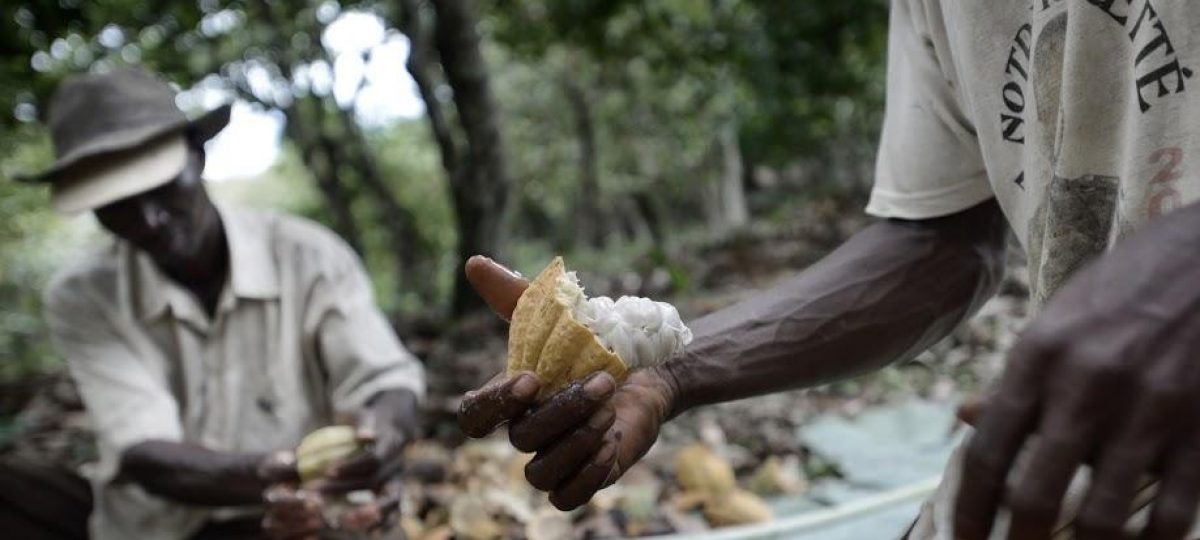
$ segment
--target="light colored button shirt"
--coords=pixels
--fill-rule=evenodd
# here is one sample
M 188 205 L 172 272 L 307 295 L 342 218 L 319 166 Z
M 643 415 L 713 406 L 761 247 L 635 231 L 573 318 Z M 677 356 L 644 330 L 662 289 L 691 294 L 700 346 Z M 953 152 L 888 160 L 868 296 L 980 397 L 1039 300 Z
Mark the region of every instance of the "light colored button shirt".
M 359 410 L 370 397 L 383 390 L 408 389 L 423 397 L 423 367 L 402 345 L 374 301 L 371 284 L 358 258 L 347 245 L 325 228 L 301 219 L 272 213 L 221 208 L 230 254 L 229 278 L 211 318 L 192 294 L 164 276 L 147 255 L 122 242 L 57 274 L 44 294 L 48 321 L 57 349 L 66 359 L 98 434 L 100 462 L 92 479 L 96 498 L 90 525 L 95 540 L 187 538 L 207 521 L 235 514 L 238 510 L 189 507 L 150 495 L 135 485 L 115 478 L 121 452 L 133 445 L 150 439 L 194 443 L 218 451 L 251 452 L 293 448 L 306 433 Z

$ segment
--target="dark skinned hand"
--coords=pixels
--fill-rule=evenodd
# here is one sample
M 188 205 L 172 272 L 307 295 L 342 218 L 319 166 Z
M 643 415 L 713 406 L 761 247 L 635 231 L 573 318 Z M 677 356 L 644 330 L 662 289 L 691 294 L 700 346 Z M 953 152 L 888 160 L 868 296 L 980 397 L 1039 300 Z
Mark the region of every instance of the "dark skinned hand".
M 366 449 L 334 463 L 327 469 L 324 477 L 306 486 L 327 495 L 339 495 L 358 490 L 375 490 L 397 474 L 402 466 L 404 446 L 412 439 L 415 426 L 416 397 L 409 391 L 395 391 L 385 391 L 375 396 L 359 414 L 355 423 L 359 440 Z
M 264 535 L 274 540 L 317 539 L 323 530 L 334 529 L 349 531 L 368 531 L 387 526 L 396 519 L 402 493 L 401 482 L 396 479 L 390 479 L 381 486 L 376 500 L 368 504 L 344 508 L 330 523 L 326 518 L 328 501 L 336 500 L 338 494 L 326 489 L 302 489 L 294 482 L 285 482 L 274 485 L 267 489 L 263 496 L 267 508 L 262 524 Z
M 395 479 L 387 481 L 380 489 L 378 497 L 371 503 L 343 508 L 334 516 L 327 519 L 328 501 L 335 501 L 338 495 L 325 495 L 322 491 L 300 488 L 294 483 L 281 483 L 268 488 L 263 497 L 266 504 L 266 511 L 262 524 L 264 535 L 274 540 L 315 539 L 320 537 L 322 531 L 333 529 L 345 531 L 370 531 L 393 526 L 399 510 L 402 491 L 400 481 Z
M 372 502 L 344 510 L 337 518 L 337 528 L 344 531 L 362 531 L 389 530 L 398 532 L 396 525 L 399 515 L 402 493 L 401 481 L 397 479 L 389 480 L 380 491 L 379 496 Z
M 323 516 L 323 503 L 320 496 L 314 493 L 298 489 L 294 484 L 278 484 L 268 489 L 264 495 L 266 503 L 266 512 L 263 522 L 263 531 L 265 536 L 273 540 L 314 540 L 318 538 L 318 534 L 325 524 Z
M 533 404 L 541 383 L 533 373 L 518 373 L 510 377 L 502 373 L 481 388 L 465 394 L 459 413 L 460 426 L 467 436 L 476 438 L 486 436 L 501 425 L 507 424 L 510 441 L 518 450 L 537 453 L 525 470 L 527 480 L 536 488 L 549 493 L 552 504 L 564 511 L 584 505 L 598 491 L 616 481 L 627 469 L 647 452 L 658 436 L 660 426 L 672 409 L 675 392 L 669 376 L 657 367 L 634 372 L 619 386 L 608 373 L 599 373 L 571 385 L 541 404 Z M 486 257 L 475 256 L 466 263 L 467 277 L 480 295 L 499 316 L 508 321 L 528 281 Z
M 1007 506 L 1012 515 L 1009 539 L 1049 539 L 1070 481 L 1082 463 L 1093 464 L 1092 479 L 1076 521 L 1076 535 L 1082 539 L 1121 539 L 1134 498 L 1146 477 L 1162 481 L 1141 539 L 1181 539 L 1188 532 L 1200 500 L 1200 360 L 1200 235 L 1200 209 L 1191 206 L 1156 221 L 1077 274 L 1046 307 L 1014 347 L 999 385 L 981 409 L 977 404 L 965 406 L 959 415 L 976 423 L 977 431 L 969 442 L 955 512 L 956 539 L 987 539 L 999 506 Z M 1010 480 L 1010 471 L 1023 447 L 1028 460 Z

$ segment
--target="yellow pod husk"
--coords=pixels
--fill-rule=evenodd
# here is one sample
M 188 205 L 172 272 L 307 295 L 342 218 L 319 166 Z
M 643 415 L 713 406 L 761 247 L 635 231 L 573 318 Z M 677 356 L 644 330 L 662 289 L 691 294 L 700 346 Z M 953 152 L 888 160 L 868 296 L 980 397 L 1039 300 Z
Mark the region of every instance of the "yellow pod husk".
M 759 497 L 750 492 L 739 489 L 735 489 L 721 496 L 709 498 L 704 507 L 704 514 L 709 524 L 715 527 L 724 527 L 764 522 L 773 519 L 773 512 L 767 504 Z
M 573 382 L 599 371 L 608 371 L 619 383 L 626 378 L 629 369 L 619 356 L 606 348 L 592 331 L 574 318 L 571 307 L 557 295 L 559 280 L 566 277 L 565 263 L 561 257 L 556 257 L 533 281 L 520 298 L 514 311 L 510 328 L 507 370 L 509 374 L 525 371 L 532 371 L 541 378 L 543 385 L 537 400 L 542 400 L 561 390 Z
M 307 482 L 323 475 L 326 469 L 334 462 L 349 456 L 361 449 L 354 427 L 341 425 L 326 427 L 313 431 L 304 437 L 296 450 L 297 468 L 302 482 Z
M 751 492 L 765 496 L 801 493 L 808 489 L 807 481 L 797 459 L 793 456 L 786 461 L 777 456 L 772 456 L 765 460 L 748 481 L 747 487 Z
M 676 457 L 675 470 L 677 480 L 684 491 L 702 493 L 714 496 L 719 496 L 734 490 L 736 486 L 734 471 L 729 463 L 703 444 L 691 444 L 679 450 Z

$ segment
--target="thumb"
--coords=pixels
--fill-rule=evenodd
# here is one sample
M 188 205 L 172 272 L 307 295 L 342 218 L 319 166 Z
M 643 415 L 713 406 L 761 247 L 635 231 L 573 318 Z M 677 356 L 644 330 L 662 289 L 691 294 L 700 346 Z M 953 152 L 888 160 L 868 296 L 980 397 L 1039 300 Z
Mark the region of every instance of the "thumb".
M 529 284 L 527 280 L 515 272 L 497 263 L 488 257 L 477 255 L 470 258 L 465 265 L 465 271 L 468 280 L 479 294 L 498 316 L 506 320 L 510 320 L 518 300 Z
M 360 443 L 373 443 L 378 436 L 380 420 L 379 415 L 376 411 L 369 408 L 359 412 L 354 423 L 356 437 Z

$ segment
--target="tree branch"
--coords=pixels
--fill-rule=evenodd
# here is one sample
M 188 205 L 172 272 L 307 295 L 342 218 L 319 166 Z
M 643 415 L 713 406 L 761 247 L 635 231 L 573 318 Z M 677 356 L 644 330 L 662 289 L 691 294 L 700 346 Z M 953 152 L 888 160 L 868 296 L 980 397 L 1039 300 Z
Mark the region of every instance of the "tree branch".
M 424 102 L 431 129 L 440 150 L 443 167 L 451 178 L 460 167 L 460 153 L 442 104 L 436 95 L 436 85 L 433 74 L 432 44 L 433 40 L 432 32 L 422 15 L 423 2 L 419 0 L 399 0 L 401 17 L 399 27 L 410 39 L 410 51 L 406 66 L 407 70 L 413 78 Z

